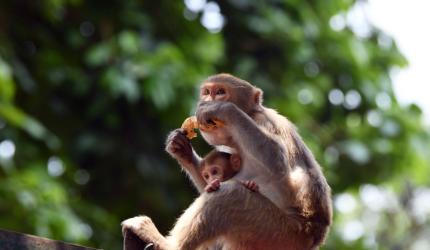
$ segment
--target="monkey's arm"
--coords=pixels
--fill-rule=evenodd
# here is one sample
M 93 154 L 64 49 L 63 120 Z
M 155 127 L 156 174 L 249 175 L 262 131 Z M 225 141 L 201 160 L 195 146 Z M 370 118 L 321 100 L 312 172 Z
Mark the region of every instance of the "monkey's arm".
M 197 109 L 196 114 L 199 123 L 207 123 L 208 120 L 218 119 L 225 122 L 225 129 L 232 138 L 232 140 L 236 145 L 232 145 L 239 150 L 241 154 L 247 154 L 246 158 L 250 158 L 261 163 L 260 165 L 268 168 L 277 175 L 287 170 L 288 159 L 286 150 L 276 138 L 267 134 L 256 124 L 254 120 L 241 110 L 234 104 L 229 102 L 215 101 L 208 102 L 200 102 Z
M 200 174 L 198 168 L 201 159 L 199 155 L 195 151 L 192 147 L 189 139 L 185 135 L 183 129 L 176 129 L 169 134 L 166 141 L 166 150 L 172 157 L 176 159 L 181 166 L 186 172 L 189 177 L 198 191 L 201 193 L 205 192 L 206 183 Z

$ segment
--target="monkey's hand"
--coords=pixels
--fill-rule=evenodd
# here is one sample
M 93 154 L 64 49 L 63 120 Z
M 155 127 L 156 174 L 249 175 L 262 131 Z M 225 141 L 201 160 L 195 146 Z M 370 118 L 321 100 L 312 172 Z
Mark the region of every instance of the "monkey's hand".
M 259 188 L 258 184 L 256 182 L 248 180 L 249 181 L 243 181 L 241 182 L 245 187 L 253 192 L 258 192 Z
M 211 101 L 207 102 L 199 102 L 196 112 L 197 121 L 200 125 L 204 127 L 211 127 L 217 124 L 215 121 L 220 121 L 223 125 L 226 121 L 228 124 L 230 118 L 237 109 L 237 108 L 233 103 L 224 101 Z
M 168 153 L 174 158 L 179 161 L 181 161 L 185 163 L 193 163 L 193 152 L 191 144 L 189 139 L 186 137 L 185 132 L 183 129 L 176 129 L 169 134 L 166 140 L 166 146 L 165 148 Z
M 219 189 L 220 187 L 220 180 L 218 179 L 216 179 L 214 180 L 205 187 L 205 191 L 209 193 L 212 192 L 213 192 Z

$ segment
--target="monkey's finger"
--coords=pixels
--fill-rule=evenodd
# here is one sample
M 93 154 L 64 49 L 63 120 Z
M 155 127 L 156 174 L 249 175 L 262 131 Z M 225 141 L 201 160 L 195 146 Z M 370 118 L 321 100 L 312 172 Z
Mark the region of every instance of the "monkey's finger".
M 200 127 L 201 126 L 203 125 L 203 127 L 206 123 L 206 119 L 204 115 L 198 115 L 197 117 L 197 121 Z
M 211 186 L 214 187 L 216 187 L 218 189 L 220 186 L 220 180 L 216 179 L 215 180 L 211 182 Z
M 175 136 L 179 133 L 178 129 L 171 131 L 168 136 L 166 140 L 167 142 L 172 141 Z
M 167 143 L 173 140 L 179 136 L 185 136 L 185 130 L 180 128 L 178 129 L 176 129 L 169 133 L 168 138 L 167 136 L 166 143 Z
M 180 151 L 181 147 L 175 144 L 172 144 L 169 148 L 171 152 L 175 153 L 179 151 Z
M 170 146 L 171 145 L 174 147 L 178 147 L 178 148 L 183 146 L 183 143 L 178 140 L 174 140 L 170 142 Z
M 254 182 L 251 181 L 250 183 L 250 187 L 251 191 L 256 192 L 260 189 L 259 188 L 258 185 Z
M 215 191 L 219 189 L 219 186 L 211 186 L 213 185 L 209 186 L 207 192 L 211 192 Z
M 178 128 L 174 130 L 170 133 L 173 134 L 185 134 L 185 129 L 181 128 Z
M 182 146 L 183 147 L 185 147 L 189 146 L 190 142 L 190 140 L 185 136 L 183 135 L 179 135 L 174 138 L 174 142 Z
M 177 128 L 179 129 L 176 129 L 178 135 L 180 135 L 186 138 L 186 133 L 187 133 L 185 129 L 181 128 Z
M 206 124 L 207 120 L 209 120 L 208 117 L 207 113 L 208 113 L 206 108 L 202 105 L 200 105 L 197 110 L 196 115 L 196 117 L 198 124 Z
M 177 129 L 169 136 L 168 140 L 175 141 L 183 141 L 188 143 L 189 141 L 188 137 L 186 135 L 186 131 L 183 129 Z
M 181 145 L 178 143 L 174 141 L 171 141 L 166 147 L 170 149 L 180 149 L 182 145 Z

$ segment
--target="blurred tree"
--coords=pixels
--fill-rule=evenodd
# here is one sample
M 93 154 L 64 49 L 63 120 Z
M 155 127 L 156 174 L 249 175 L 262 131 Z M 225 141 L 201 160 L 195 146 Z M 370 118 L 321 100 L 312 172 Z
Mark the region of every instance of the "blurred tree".
M 363 2 L 348 0 L 308 1 L 284 0 L 259 1 L 237 0 L 207 2 L 203 0 L 155 1 L 3 0 L 0 7 L 0 227 L 110 249 L 119 249 L 121 245 L 119 221 L 140 213 L 150 215 L 165 233 L 170 228 L 175 218 L 196 195 L 175 162 L 163 151 L 165 135 L 194 110 L 198 83 L 208 75 L 219 72 L 230 72 L 252 82 L 264 90 L 267 105 L 276 108 L 294 122 L 322 165 L 335 194 L 336 221 L 325 249 L 384 249 L 413 247 L 427 233 L 429 206 L 416 213 L 417 197 L 429 200 L 427 188 L 414 189 L 416 185 L 430 184 L 426 175 L 430 160 L 428 155 L 430 136 L 423 128 L 419 107 L 400 107 L 393 93 L 389 74 L 392 69 L 406 64 L 391 38 L 370 25 L 360 11 Z M 384 199 L 393 200 L 393 206 L 371 207 Z M 395 220 L 379 219 L 381 225 L 368 223 L 369 218 L 390 218 L 394 216 Z M 209 148 L 199 139 L 195 142 L 203 152 Z M 394 225 L 397 232 L 389 232 Z

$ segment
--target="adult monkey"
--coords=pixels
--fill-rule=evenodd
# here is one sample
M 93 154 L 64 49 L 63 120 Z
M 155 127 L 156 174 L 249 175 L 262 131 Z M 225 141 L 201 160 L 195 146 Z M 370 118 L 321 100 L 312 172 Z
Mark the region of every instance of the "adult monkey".
M 221 188 L 216 192 L 204 193 L 205 182 L 199 173 L 198 166 L 201 159 L 195 152 L 181 129 L 175 130 L 167 137 L 166 149 L 180 164 L 186 171 L 201 194 L 178 220 L 175 226 L 166 238 L 160 234 L 148 216 L 134 217 L 123 222 L 123 230 L 131 230 L 146 242 L 153 242 L 156 249 L 193 249 L 211 246 L 219 239 L 223 240 L 223 249 L 285 249 L 296 250 L 315 249 L 322 244 L 327 233 L 332 217 L 330 190 L 318 164 L 290 122 L 275 111 L 262 105 L 262 91 L 243 80 L 228 74 L 219 74 L 210 77 L 203 82 L 196 114 L 199 123 L 205 125 L 216 119 L 223 121 L 226 125 L 213 131 L 202 132 L 203 138 L 212 145 L 224 145 L 232 148 L 240 154 L 243 162 L 243 169 L 232 179 L 241 180 L 253 180 L 258 184 L 260 193 L 252 193 L 236 181 L 231 180 L 221 184 Z

